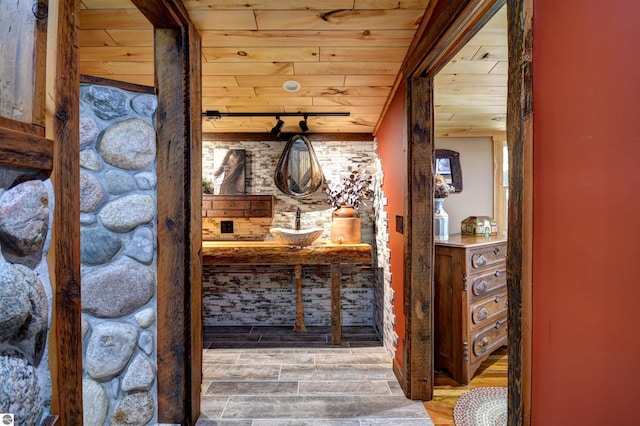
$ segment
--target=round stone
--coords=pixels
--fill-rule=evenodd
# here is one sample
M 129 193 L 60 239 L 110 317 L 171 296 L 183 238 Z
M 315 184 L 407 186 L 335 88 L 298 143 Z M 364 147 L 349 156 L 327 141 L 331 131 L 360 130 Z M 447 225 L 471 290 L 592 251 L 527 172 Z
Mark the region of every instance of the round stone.
M 148 391 L 153 383 L 155 378 L 154 370 L 150 362 L 143 355 L 138 355 L 131 363 L 123 377 L 122 382 L 122 390 L 126 392 L 137 391 Z
M 147 392 L 137 392 L 125 396 L 119 403 L 115 410 L 111 419 L 111 425 L 114 426 L 139 425 L 145 425 L 153 418 L 154 410 L 154 401 L 152 396 Z
M 98 171 L 102 168 L 102 164 L 96 152 L 92 149 L 85 149 L 80 152 L 80 166 L 85 169 L 93 171 Z
M 31 269 L 19 264 L 11 264 L 5 263 L 0 270 L 0 340 L 24 340 L 36 335 L 47 326 L 48 314 L 48 303 L 45 289 L 37 275 Z
M 129 192 L 133 189 L 134 185 L 132 180 L 129 174 L 123 172 L 115 170 L 110 170 L 105 175 L 105 182 L 107 190 L 110 194 L 119 195 Z
M 140 327 L 145 329 L 149 327 L 154 323 L 155 319 L 155 310 L 152 308 L 146 308 L 135 314 L 134 318 Z
M 101 204 L 104 198 L 104 191 L 98 179 L 90 173 L 81 171 L 80 174 L 80 212 L 92 212 Z
M 83 379 L 82 383 L 83 389 L 83 426 L 104 426 L 107 415 L 109 404 L 108 396 L 102 386 L 98 383 L 89 379 Z
M 83 147 L 87 145 L 91 144 L 95 142 L 100 132 L 100 128 L 94 119 L 88 116 L 80 116 L 80 146 Z
M 123 323 L 107 322 L 109 323 L 100 323 L 94 326 L 85 354 L 85 360 L 87 373 L 93 378 L 99 381 L 107 381 L 121 374 L 129 361 L 136 346 L 137 332 L 133 326 Z
M 134 111 L 139 114 L 144 116 L 151 117 L 157 109 L 158 102 L 156 96 L 148 94 L 141 94 L 134 97 L 131 101 L 131 106 Z
M 156 148 L 156 134 L 154 129 L 145 121 L 138 119 L 130 119 L 111 125 L 103 134 L 99 147 L 99 151 L 105 161 L 110 164 L 121 169 L 132 170 L 142 169 L 150 165 L 155 160 Z
M 143 190 L 149 190 L 155 188 L 157 181 L 156 175 L 152 172 L 145 171 L 135 174 L 134 178 L 139 188 Z
M 116 89 L 97 85 L 90 85 L 82 87 L 81 94 L 81 100 L 87 103 L 96 116 L 103 120 L 111 120 L 128 115 L 129 109 L 126 95 L 122 92 Z
M 5 271 L 10 268 L 5 268 L 0 279 L 0 341 L 13 338 L 17 335 L 20 328 L 24 323 L 28 317 L 30 308 L 26 285 L 22 282 L 15 280 L 13 276 Z
M 146 330 L 140 333 L 140 337 L 138 343 L 138 345 L 142 351 L 148 355 L 152 355 L 154 348 L 154 338 L 152 333 Z
M 43 404 L 41 396 L 41 389 L 38 377 L 37 370 L 26 361 L 23 356 L 13 351 L 6 351 L 0 354 L 0 413 L 13 413 L 15 417 L 15 424 L 32 426 L 39 425 L 43 410 Z
M 105 227 L 116 232 L 127 232 L 142 224 L 148 223 L 154 218 L 156 209 L 154 198 L 148 195 L 134 194 L 128 196 L 124 196 L 109 203 L 99 212 L 99 217 Z
M 117 235 L 101 228 L 86 228 L 81 230 L 81 259 L 83 264 L 94 265 L 104 264 L 110 261 L 120 249 L 122 246 L 122 241 Z
M 97 218 L 95 214 L 94 214 L 82 212 L 80 214 L 80 224 L 84 226 L 90 226 L 96 223 L 97 222 Z
M 123 261 L 100 268 L 83 276 L 82 295 L 82 311 L 94 316 L 104 318 L 115 318 L 127 315 L 135 311 L 147 303 L 154 294 L 155 282 L 155 273 L 150 268 L 133 261 Z
M 141 227 L 136 230 L 132 239 L 125 250 L 126 255 L 144 264 L 149 265 L 153 260 L 155 252 L 154 235 L 152 230 L 146 227 Z
M 38 180 L 31 180 L 20 184 L 4 192 L 0 199 L 0 242 L 4 248 L 19 256 L 27 256 L 41 251 L 47 234 L 49 221 L 49 205 L 48 192 L 44 183 Z

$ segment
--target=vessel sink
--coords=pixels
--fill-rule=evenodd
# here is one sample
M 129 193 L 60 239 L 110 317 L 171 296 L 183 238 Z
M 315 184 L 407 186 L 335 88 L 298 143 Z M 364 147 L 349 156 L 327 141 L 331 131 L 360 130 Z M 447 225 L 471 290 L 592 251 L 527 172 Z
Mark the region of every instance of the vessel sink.
M 323 233 L 324 229 L 322 228 L 313 228 L 298 230 L 283 228 L 271 228 L 270 231 L 277 241 L 284 245 L 299 246 L 303 247 L 305 246 L 309 246 Z

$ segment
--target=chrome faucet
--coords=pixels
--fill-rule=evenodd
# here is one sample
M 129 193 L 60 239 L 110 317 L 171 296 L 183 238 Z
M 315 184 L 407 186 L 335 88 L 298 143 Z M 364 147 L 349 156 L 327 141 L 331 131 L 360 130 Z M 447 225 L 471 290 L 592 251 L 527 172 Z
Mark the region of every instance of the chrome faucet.
M 295 221 L 295 230 L 300 230 L 300 226 L 301 214 L 300 208 L 297 208 L 296 212 Z

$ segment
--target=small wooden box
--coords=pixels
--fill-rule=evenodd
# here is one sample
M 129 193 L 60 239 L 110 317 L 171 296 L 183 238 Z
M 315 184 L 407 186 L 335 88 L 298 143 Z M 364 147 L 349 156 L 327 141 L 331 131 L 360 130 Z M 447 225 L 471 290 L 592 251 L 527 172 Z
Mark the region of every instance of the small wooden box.
M 491 218 L 487 216 L 471 216 L 464 219 L 461 223 L 461 231 L 462 235 L 479 236 L 487 235 L 492 236 L 497 235 L 497 222 Z

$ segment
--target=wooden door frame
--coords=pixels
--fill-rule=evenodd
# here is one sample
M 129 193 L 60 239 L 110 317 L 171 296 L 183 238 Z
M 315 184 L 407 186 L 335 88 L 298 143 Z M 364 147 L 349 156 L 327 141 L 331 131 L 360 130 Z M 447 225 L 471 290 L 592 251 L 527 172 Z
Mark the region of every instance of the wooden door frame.
M 405 237 L 404 306 L 406 331 L 402 356 L 403 362 L 399 377 L 404 392 L 409 398 L 428 400 L 433 398 L 434 357 L 433 348 L 433 311 L 432 307 L 434 250 L 432 202 L 425 202 L 425 194 L 433 194 L 434 117 L 433 76 L 447 63 L 454 53 L 476 33 L 500 7 L 507 3 L 509 44 L 509 86 L 507 124 L 510 164 L 510 182 L 508 252 L 507 259 L 509 303 L 509 425 L 530 424 L 531 364 L 531 330 L 532 182 L 532 75 L 531 71 L 532 25 L 532 0 L 437 0 L 427 11 L 420 30 L 403 65 L 401 73 L 406 76 L 405 113 L 407 124 L 407 164 L 405 182 Z
M 200 412 L 200 396 L 202 368 L 201 262 L 201 49 L 200 38 L 180 0 L 132 0 L 155 27 L 155 61 L 158 102 L 158 218 L 158 295 L 157 300 L 158 350 L 158 423 L 195 424 Z M 79 188 L 79 57 L 80 0 L 59 0 L 50 2 L 46 53 L 47 109 L 45 127 L 0 118 L 0 164 L 37 170 L 52 177 L 55 200 L 51 248 L 48 255 L 53 291 L 52 322 L 49 346 L 52 387 L 51 416 L 45 423 L 66 426 L 81 425 L 83 421 L 82 370 L 79 192 L 68 188 Z M 44 87 L 44 82 L 36 81 L 37 87 Z M 45 105 L 33 105 L 43 110 Z
M 201 287 L 202 268 L 201 209 L 202 114 L 201 99 L 201 39 L 181 0 L 131 0 L 154 27 L 155 85 L 158 97 L 157 122 L 157 147 L 156 168 L 158 177 L 157 192 L 158 255 L 157 268 L 157 332 L 158 422 L 186 425 L 195 424 L 199 416 L 202 374 L 202 332 Z

